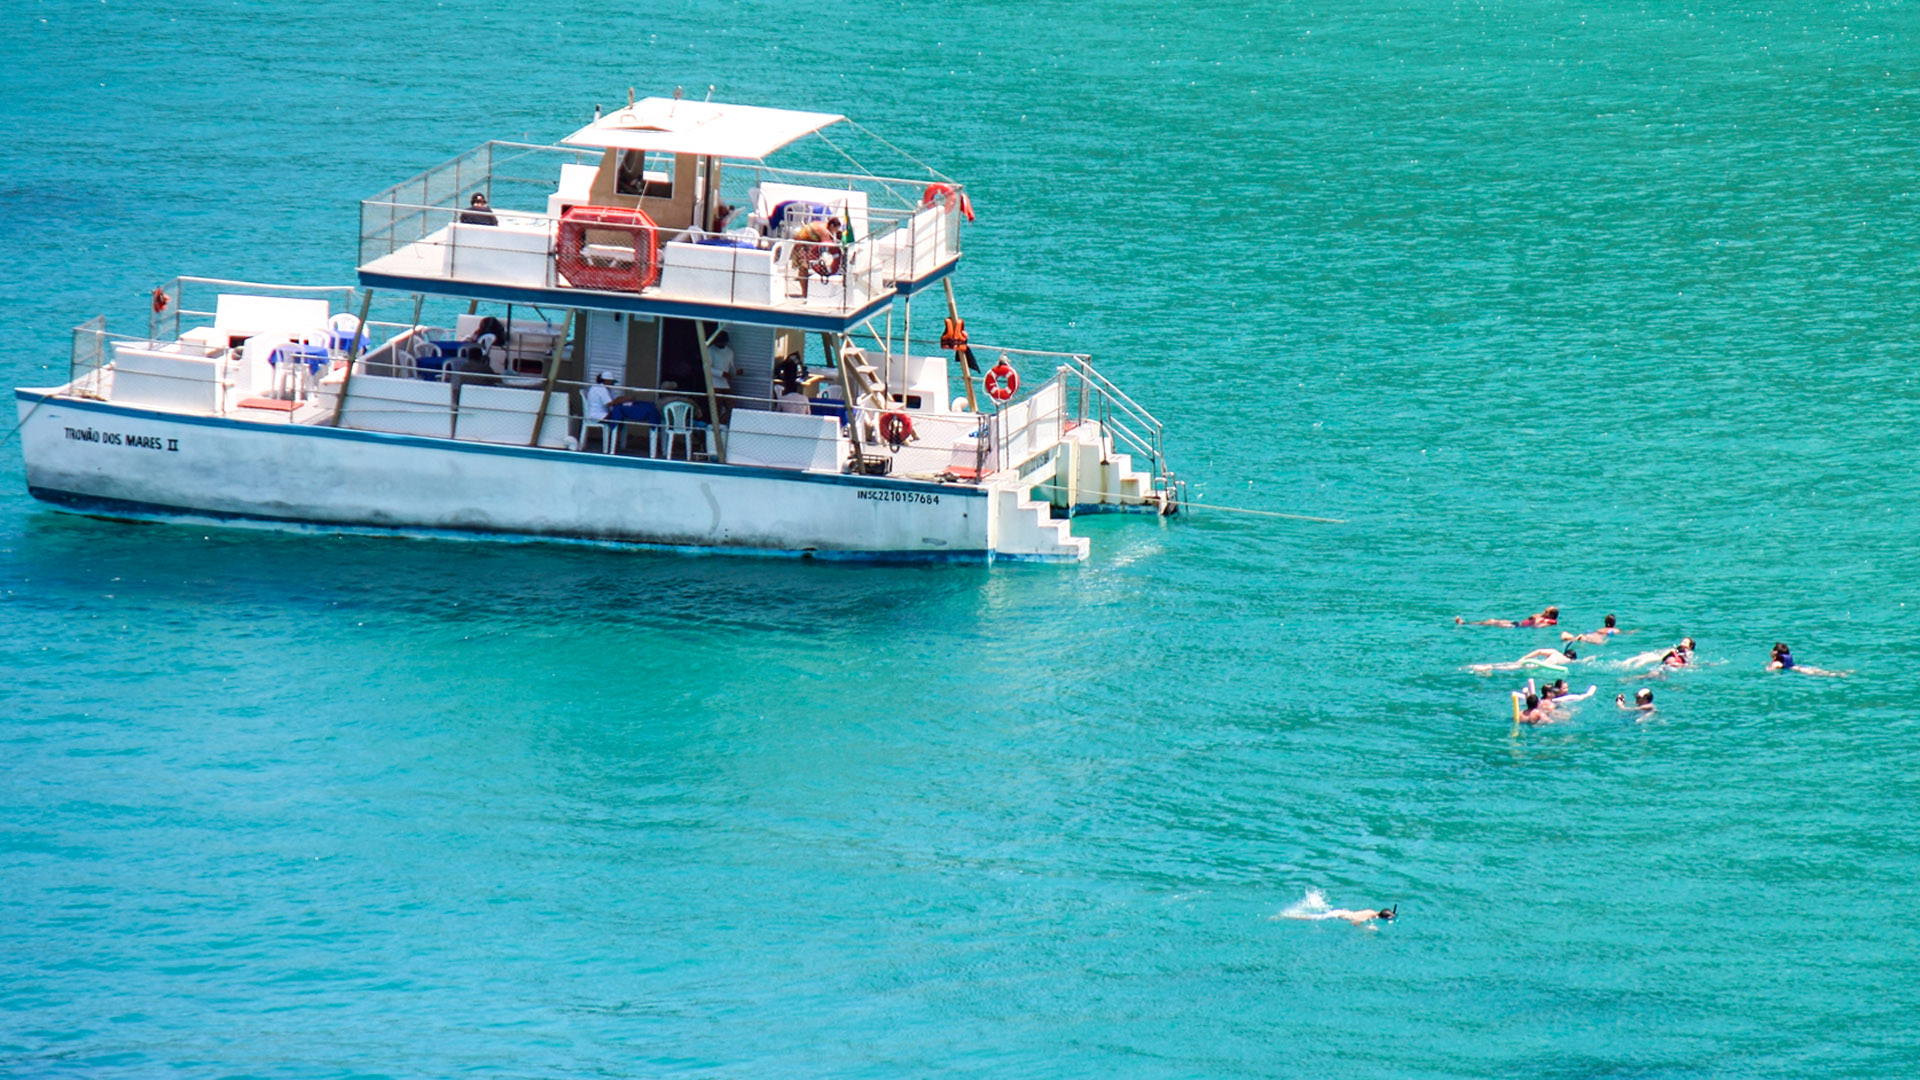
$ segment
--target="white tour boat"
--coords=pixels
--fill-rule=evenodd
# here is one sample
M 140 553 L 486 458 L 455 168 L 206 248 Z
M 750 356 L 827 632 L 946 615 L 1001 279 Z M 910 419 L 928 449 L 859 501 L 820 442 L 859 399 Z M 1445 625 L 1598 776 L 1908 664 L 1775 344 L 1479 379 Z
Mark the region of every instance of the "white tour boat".
M 963 187 L 929 170 L 920 180 L 826 173 L 767 164 L 774 153 L 851 125 L 843 116 L 676 99 L 634 101 L 549 147 L 493 141 L 362 202 L 358 284 L 321 289 L 180 277 L 155 290 L 145 335 L 109 334 L 102 316 L 75 330 L 69 381 L 54 388 L 16 390 L 27 482 L 35 498 L 101 517 L 254 523 L 413 535 L 465 535 L 837 557 L 1080 560 L 1089 543 L 1069 530 L 1075 512 L 1132 508 L 1174 513 L 1182 489 L 1165 464 L 1160 424 L 1077 355 L 968 343 L 951 282 L 970 205 Z

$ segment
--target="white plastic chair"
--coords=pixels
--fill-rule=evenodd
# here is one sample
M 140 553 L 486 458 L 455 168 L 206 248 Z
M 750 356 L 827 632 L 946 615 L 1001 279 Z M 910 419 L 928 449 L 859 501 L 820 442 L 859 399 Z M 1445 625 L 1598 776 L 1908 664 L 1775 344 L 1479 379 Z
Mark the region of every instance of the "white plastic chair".
M 685 401 L 672 401 L 663 406 L 661 410 L 665 435 L 665 457 L 671 461 L 673 455 L 674 441 L 677 436 L 684 439 L 687 460 L 692 461 L 691 436 L 693 432 L 691 404 Z
M 619 452 L 620 423 L 604 418 L 597 420 L 586 420 L 583 426 L 581 438 L 582 447 L 584 448 L 588 431 L 597 427 L 600 433 L 600 448 L 602 453 L 610 456 Z
M 329 344 L 334 350 L 342 353 L 351 351 L 355 340 L 359 336 L 362 329 L 359 318 L 351 313 L 340 313 L 332 316 L 328 322 L 330 337 Z

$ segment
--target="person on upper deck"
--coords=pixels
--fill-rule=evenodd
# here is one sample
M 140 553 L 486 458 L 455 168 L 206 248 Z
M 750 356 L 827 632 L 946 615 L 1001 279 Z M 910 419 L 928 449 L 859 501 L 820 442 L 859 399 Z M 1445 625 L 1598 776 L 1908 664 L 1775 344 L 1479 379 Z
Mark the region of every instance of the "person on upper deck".
M 489 226 L 495 226 L 499 224 L 497 216 L 490 209 L 487 196 L 483 193 L 475 192 L 470 199 L 470 209 L 459 214 L 460 223 Z
M 790 262 L 799 279 L 802 299 L 808 296 L 810 273 L 817 273 L 823 281 L 841 271 L 844 239 L 842 221 L 837 217 L 831 217 L 825 222 L 814 221 L 801 225 L 793 234 L 793 246 Z

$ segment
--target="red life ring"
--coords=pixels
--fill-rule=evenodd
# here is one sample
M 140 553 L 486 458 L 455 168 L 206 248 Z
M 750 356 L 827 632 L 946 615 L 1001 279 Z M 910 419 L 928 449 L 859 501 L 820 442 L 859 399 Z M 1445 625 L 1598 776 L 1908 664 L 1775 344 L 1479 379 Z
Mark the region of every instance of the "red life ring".
M 950 213 L 957 205 L 969 223 L 975 220 L 969 197 L 951 185 L 937 182 L 928 186 L 923 193 L 923 208 L 933 206 L 937 201 Z
M 1012 398 L 1017 392 L 1019 384 L 1018 375 L 1003 356 L 996 365 L 983 375 L 983 383 L 986 394 L 994 401 L 1004 403 Z
M 152 293 L 152 309 L 155 314 L 163 312 L 169 304 L 169 297 L 163 288 L 156 287 Z
M 879 430 L 882 438 L 888 445 L 896 450 L 915 435 L 910 417 L 900 412 L 886 412 L 879 419 Z

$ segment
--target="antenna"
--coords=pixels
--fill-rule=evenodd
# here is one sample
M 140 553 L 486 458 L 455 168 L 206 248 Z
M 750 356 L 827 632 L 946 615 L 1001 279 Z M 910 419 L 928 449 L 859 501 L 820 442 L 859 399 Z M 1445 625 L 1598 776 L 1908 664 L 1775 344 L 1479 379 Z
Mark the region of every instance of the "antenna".
M 630 86 L 627 91 L 628 107 L 631 108 L 634 102 L 634 88 Z
M 709 84 L 705 100 L 709 102 L 715 89 L 715 84 Z
M 674 100 L 681 100 L 684 95 L 684 88 L 681 86 L 676 86 L 673 95 Z
M 594 122 L 598 122 L 602 117 L 602 108 L 597 102 L 594 107 L 593 120 Z

